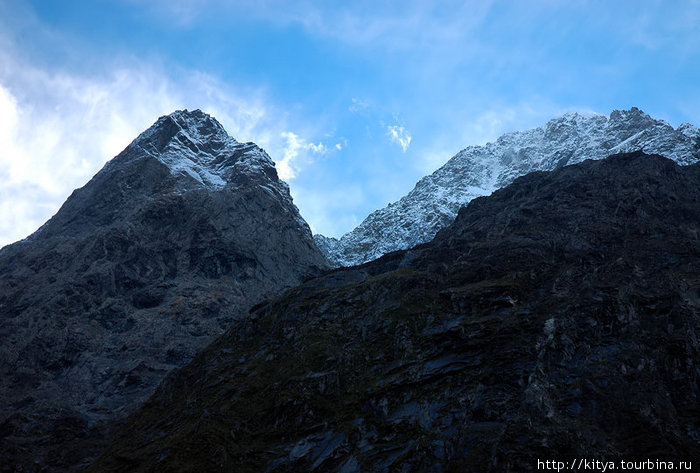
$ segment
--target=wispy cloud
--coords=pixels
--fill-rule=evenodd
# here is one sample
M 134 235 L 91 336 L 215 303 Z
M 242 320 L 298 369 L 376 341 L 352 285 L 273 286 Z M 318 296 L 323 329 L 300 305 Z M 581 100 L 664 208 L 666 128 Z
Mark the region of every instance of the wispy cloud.
M 490 9 L 492 1 L 468 2 L 447 1 L 438 6 L 421 0 L 408 0 L 401 2 L 380 2 L 364 0 L 326 7 L 321 3 L 314 4 L 302 0 L 290 1 L 246 2 L 254 14 L 260 14 L 275 21 L 300 24 L 311 33 L 334 38 L 349 44 L 386 48 L 390 50 L 413 50 L 425 47 L 433 48 L 436 44 L 465 37 L 477 25 L 481 22 Z
M 306 0 L 190 0 L 121 0 L 126 3 L 142 8 L 158 19 L 165 13 L 177 26 L 189 26 L 200 17 L 232 17 L 236 15 L 280 25 L 299 25 L 311 34 L 330 38 L 356 46 L 379 46 L 384 49 L 408 51 L 426 47 L 434 50 L 437 44 L 466 37 L 485 18 L 491 7 L 492 0 L 470 1 L 442 1 L 439 6 L 423 0 L 407 0 L 400 2 L 379 2 L 368 0 L 340 3 L 311 2 Z
M 281 136 L 286 139 L 286 146 L 283 152 L 283 158 L 275 163 L 280 177 L 285 180 L 289 180 L 294 179 L 303 167 L 313 162 L 315 155 L 325 155 L 330 149 L 321 142 L 317 143 L 308 142 L 303 138 L 292 132 L 281 132 Z
M 242 141 L 256 141 L 278 162 L 281 175 L 311 189 L 318 182 L 365 182 L 366 206 L 361 212 L 351 199 L 340 212 L 358 215 L 402 194 L 374 185 L 391 172 L 404 188 L 469 144 L 482 144 L 506 132 L 538 125 L 576 103 L 608 113 L 611 109 L 634 105 L 697 124 L 699 107 L 692 107 L 693 88 L 699 73 L 700 2 L 696 1 L 602 2 L 550 0 L 526 3 L 485 1 L 363 0 L 334 4 L 303 0 L 108 0 L 115 14 L 114 26 L 121 24 L 135 33 L 116 42 L 108 29 L 92 28 L 92 21 L 63 21 L 79 15 L 77 6 L 66 4 L 61 17 L 43 21 L 53 13 L 40 2 L 0 2 L 0 200 L 0 243 L 25 235 L 52 214 L 72 189 L 80 185 L 154 119 L 177 108 L 200 108 L 216 116 L 233 136 Z M 275 60 L 282 46 L 304 53 L 296 60 Z M 188 45 L 191 38 L 213 46 L 198 57 Z M 298 79 L 319 71 L 314 88 Z M 33 23 L 21 24 L 18 10 L 34 16 Z M 329 127 L 340 134 L 326 135 Z M 348 137 L 351 145 L 336 136 Z
M 18 29 L 30 27 L 38 33 L 38 44 L 49 42 L 64 44 L 64 37 L 48 29 L 30 12 L 13 10 L 14 24 L 0 18 L 0 173 L 0 247 L 27 236 L 54 214 L 72 190 L 85 184 L 103 165 L 160 116 L 182 108 L 199 108 L 215 116 L 232 136 L 241 141 L 253 141 L 265 149 L 277 163 L 281 178 L 292 179 L 319 156 L 342 150 L 348 141 L 328 139 L 328 145 L 316 139 L 325 131 L 296 117 L 292 126 L 285 107 L 279 106 L 266 95 L 265 89 L 241 86 L 200 71 L 126 55 L 99 59 L 99 68 L 83 70 L 49 63 L 28 52 L 28 45 L 19 41 Z M 181 0 L 172 5 L 171 15 L 199 15 L 197 8 L 215 4 L 216 0 Z M 88 52 L 77 48 L 66 48 L 69 58 L 59 64 L 73 64 L 89 61 Z M 125 0 L 133 4 L 146 3 L 136 0 Z
M 117 67 L 107 74 L 96 76 L 42 70 L 7 53 L 0 53 L 0 61 L 12 62 L 13 77 L 0 73 L 0 247 L 27 236 L 54 214 L 72 190 L 85 184 L 103 165 L 160 116 L 182 108 L 200 108 L 216 117 L 233 137 L 241 141 L 253 141 L 267 150 L 277 165 L 281 179 L 292 179 L 317 156 L 343 148 L 341 142 L 327 146 L 321 142 L 312 142 L 292 131 L 283 112 L 267 101 L 260 91 L 238 91 L 210 76 L 196 71 L 180 71 L 176 81 L 166 72 L 139 62 Z M 299 122 L 296 126 L 312 133 Z
M 391 141 L 398 144 L 401 148 L 404 153 L 407 151 L 411 143 L 412 137 L 407 130 L 403 126 L 393 125 L 387 126 L 387 131 Z
M 232 136 L 242 141 L 254 141 L 267 149 L 271 156 L 280 156 L 289 145 L 280 133 L 289 128 L 284 113 L 268 102 L 261 91 L 253 90 L 238 90 L 206 74 L 189 70 L 167 71 L 139 61 L 114 61 L 113 65 L 106 64 L 98 74 L 44 68 L 32 63 L 18 46 L 0 33 L 2 43 L 9 46 L 0 51 L 0 125 L 0 247 L 27 236 L 56 212 L 72 190 L 85 184 L 103 165 L 160 116 L 182 108 L 200 108 L 216 116 Z M 320 148 L 309 145 L 308 150 L 319 152 Z

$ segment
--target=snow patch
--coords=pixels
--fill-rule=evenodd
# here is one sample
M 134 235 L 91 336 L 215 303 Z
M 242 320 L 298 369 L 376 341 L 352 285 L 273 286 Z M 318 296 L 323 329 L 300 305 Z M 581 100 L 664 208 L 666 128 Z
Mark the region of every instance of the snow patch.
M 240 173 L 263 175 L 266 168 L 274 168 L 274 164 L 266 153 L 252 143 L 240 143 L 230 136 L 216 119 L 199 110 L 190 111 L 182 110 L 159 118 L 154 125 L 137 137 L 131 146 L 137 146 L 149 155 L 166 165 L 174 176 L 191 178 L 199 186 L 214 190 L 222 189 L 228 184 L 231 176 Z
M 516 178 L 534 171 L 547 171 L 588 159 L 601 159 L 618 152 L 639 150 L 663 155 L 683 165 L 700 161 L 700 133 L 694 125 L 684 124 L 675 129 L 662 120 L 655 120 L 637 108 L 624 111 L 615 110 L 609 115 L 570 113 L 550 121 L 541 127 L 506 134 L 482 146 L 469 146 L 458 153 L 432 174 L 421 178 L 412 191 L 398 201 L 371 213 L 360 225 L 337 240 L 316 235 L 317 244 L 330 260 L 338 265 L 347 266 L 364 263 L 389 252 L 408 248 L 432 239 L 438 231 L 452 222 L 460 208 L 476 197 L 487 195 L 509 184 Z

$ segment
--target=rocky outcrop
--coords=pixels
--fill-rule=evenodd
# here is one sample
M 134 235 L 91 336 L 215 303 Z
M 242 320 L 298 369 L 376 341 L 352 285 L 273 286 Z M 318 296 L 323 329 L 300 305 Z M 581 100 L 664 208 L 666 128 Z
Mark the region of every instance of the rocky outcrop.
M 335 265 L 347 266 L 364 263 L 389 252 L 408 248 L 432 239 L 438 231 L 453 221 L 459 209 L 474 198 L 488 194 L 511 183 L 515 178 L 533 171 L 547 171 L 588 159 L 601 159 L 614 153 L 640 150 L 663 155 L 683 165 L 700 161 L 700 131 L 690 124 L 683 124 L 675 129 L 667 123 L 653 118 L 636 108 L 625 111 L 614 110 L 609 116 L 571 114 L 549 121 L 545 126 L 525 131 L 505 134 L 492 143 L 481 146 L 470 146 L 461 151 L 434 173 L 421 179 L 412 191 L 398 201 L 372 213 L 355 229 L 338 239 L 315 235 L 316 242 Z
M 0 250 L 0 471 L 61 471 L 79 466 L 98 450 L 114 420 L 122 419 L 147 398 L 168 371 L 186 364 L 198 350 L 246 314 L 251 305 L 318 272 L 326 264 L 305 224 L 267 154 L 253 143 L 240 143 L 230 137 L 215 119 L 201 112 L 183 110 L 161 118 L 109 163 L 90 182 L 70 196 L 58 213 L 32 236 Z
M 451 471 L 508 472 L 538 471 L 538 460 L 593 459 L 603 461 L 642 459 L 700 462 L 700 370 L 700 164 L 681 167 L 664 157 L 633 153 L 526 175 L 488 197 L 474 199 L 433 241 L 407 251 L 394 252 L 363 266 L 340 269 L 309 281 L 260 306 L 180 370 L 169 375 L 145 405 L 131 417 L 109 450 L 87 470 L 96 472 L 139 471 L 338 472 Z

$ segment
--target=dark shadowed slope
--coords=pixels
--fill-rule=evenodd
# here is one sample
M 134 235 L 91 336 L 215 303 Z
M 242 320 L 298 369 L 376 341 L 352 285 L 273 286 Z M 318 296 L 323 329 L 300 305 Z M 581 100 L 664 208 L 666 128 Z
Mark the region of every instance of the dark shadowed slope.
M 105 424 L 124 417 L 146 399 L 169 370 L 185 364 L 196 352 L 247 312 L 251 305 L 285 287 L 293 286 L 326 264 L 313 242 L 311 233 L 292 202 L 287 185 L 278 179 L 272 160 L 254 143 L 238 143 L 211 117 L 199 111 L 179 111 L 163 117 L 114 158 L 84 187 L 75 191 L 51 220 L 28 239 L 0 249 L 0 471 L 63 470 L 80 463 L 85 456 L 95 455 Z
M 528 175 L 488 197 L 475 199 L 432 242 L 407 251 L 395 252 L 362 266 L 339 270 L 308 282 L 255 309 L 246 321 L 233 327 L 184 368 L 168 376 L 148 402 L 131 417 L 113 445 L 88 471 L 100 472 L 155 471 L 159 472 L 220 471 L 253 472 L 536 471 L 538 459 L 623 459 L 643 458 L 700 461 L 700 412 L 698 406 L 700 344 L 700 165 L 681 167 L 664 157 L 633 153 Z

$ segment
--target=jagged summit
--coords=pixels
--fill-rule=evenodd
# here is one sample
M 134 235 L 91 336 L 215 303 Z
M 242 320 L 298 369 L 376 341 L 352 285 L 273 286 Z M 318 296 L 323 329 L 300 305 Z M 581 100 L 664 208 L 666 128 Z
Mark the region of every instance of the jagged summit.
M 133 142 L 139 145 L 153 147 L 160 151 L 173 139 L 180 140 L 184 139 L 190 141 L 194 144 L 206 144 L 210 146 L 223 145 L 229 142 L 237 143 L 235 139 L 229 136 L 221 124 L 214 118 L 198 109 L 191 111 L 184 109 L 162 116 L 149 128 L 140 134 Z
M 676 129 L 685 135 L 692 140 L 700 140 L 700 130 L 696 127 L 689 123 L 683 123 Z
M 307 223 L 302 219 L 292 201 L 288 185 L 278 177 L 274 163 L 264 150 L 252 142 L 242 143 L 231 137 L 217 120 L 200 110 L 178 110 L 168 115 L 162 116 L 150 127 L 143 132 L 118 155 L 107 163 L 85 186 L 74 191 L 55 216 L 26 240 L 45 238 L 57 234 L 79 233 L 115 222 L 127 217 L 145 200 L 164 195 L 182 195 L 191 191 L 222 191 L 227 188 L 240 189 L 255 186 L 261 188 L 289 206 L 291 214 L 302 229 L 310 234 Z
M 684 166 L 700 160 L 700 133 L 694 125 L 684 124 L 675 129 L 664 120 L 656 120 L 638 108 L 634 107 L 628 110 L 614 110 L 609 115 L 568 113 L 537 128 L 504 134 L 496 140 L 481 146 L 469 146 L 458 153 L 439 169 L 419 181 L 412 191 L 398 201 L 372 213 L 356 228 L 338 239 L 315 235 L 317 244 L 330 260 L 339 265 L 349 266 L 369 261 L 389 252 L 414 246 L 432 239 L 437 232 L 452 222 L 458 210 L 476 197 L 487 195 L 509 184 L 517 177 L 536 171 L 552 170 L 588 159 L 601 159 L 616 153 L 640 150 L 665 156 Z
M 185 189 L 200 186 L 219 189 L 232 182 L 240 182 L 236 175 L 252 175 L 261 172 L 273 181 L 278 181 L 273 161 L 263 150 L 253 143 L 241 143 L 229 135 L 220 123 L 214 118 L 200 110 L 189 111 L 185 109 L 161 117 L 148 129 L 139 135 L 124 152 L 139 155 L 144 153 L 165 164 L 174 176 L 185 177 L 193 181 L 188 184 L 181 183 Z

